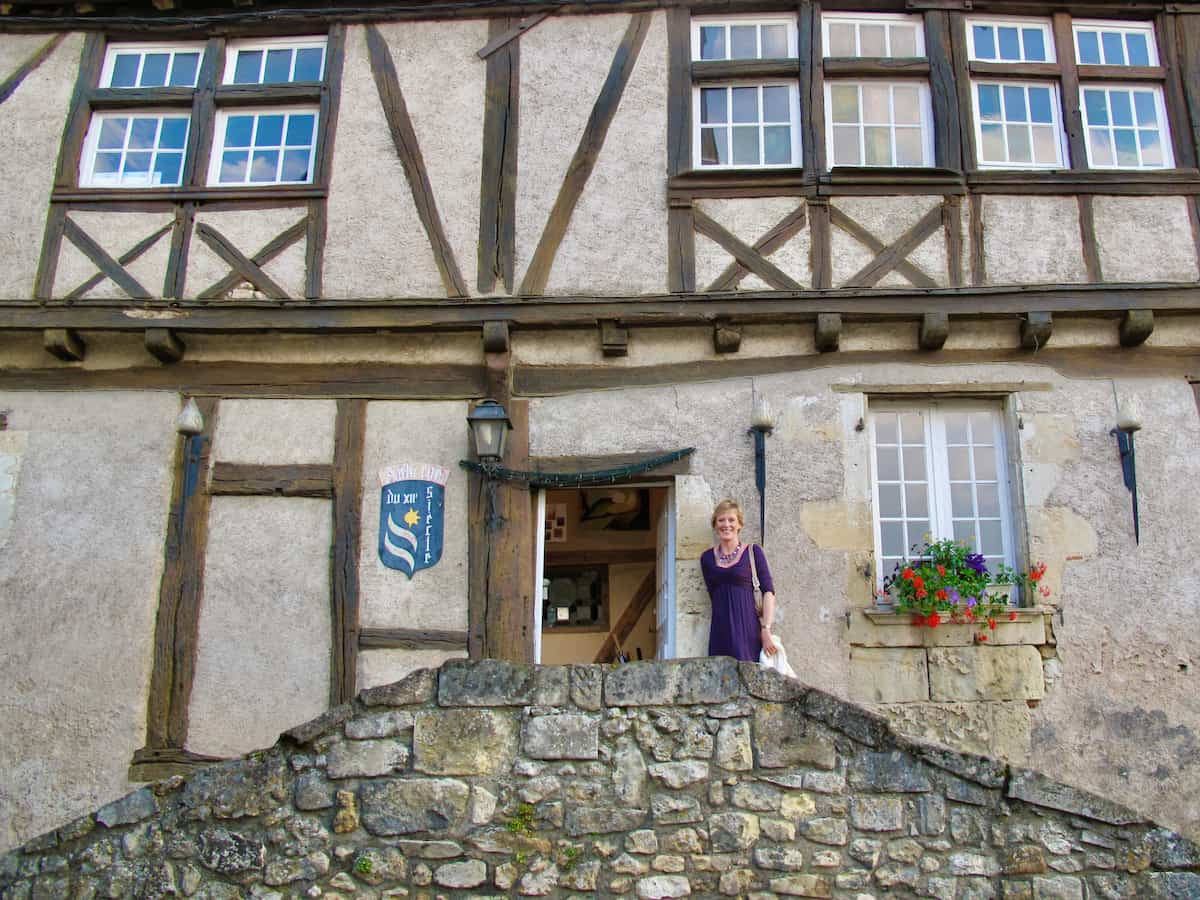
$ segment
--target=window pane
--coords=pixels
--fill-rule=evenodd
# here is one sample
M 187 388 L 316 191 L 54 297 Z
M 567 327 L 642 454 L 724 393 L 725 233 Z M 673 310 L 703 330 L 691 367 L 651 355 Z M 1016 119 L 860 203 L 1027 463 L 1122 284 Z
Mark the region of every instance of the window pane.
M 974 549 L 976 545 L 976 541 L 975 524 L 974 520 L 961 520 L 953 522 L 953 535 L 954 539 L 961 542 Z
M 977 96 L 981 121 L 999 121 L 1001 117 L 1000 86 L 996 85 L 977 85 Z
M 1142 160 L 1144 165 L 1163 165 L 1164 161 L 1160 136 L 1157 131 L 1141 130 L 1139 134 L 1139 141 L 1142 153 Z
M 1030 120 L 1038 123 L 1052 123 L 1054 120 L 1052 112 L 1051 89 L 1043 87 L 1032 87 L 1028 89 L 1029 101 Z
M 894 413 L 877 414 L 875 421 L 875 435 L 877 444 L 894 444 L 899 442 L 898 421 L 897 417 Z
M 987 413 L 980 412 L 970 413 L 969 419 L 972 436 L 975 443 L 991 443 L 994 437 L 992 416 Z
M 996 484 L 979 484 L 975 487 L 980 517 L 999 517 L 1000 513 L 998 488 Z
M 263 79 L 263 83 L 285 83 L 289 81 L 291 72 L 292 49 L 268 49 Z
M 975 479 L 982 481 L 995 480 L 997 476 L 995 450 L 992 446 L 979 446 L 974 449 L 975 472 Z
M 308 114 L 300 115 L 294 114 L 289 117 L 287 128 L 287 146 L 311 146 L 315 122 L 315 116 Z
M 225 143 L 225 147 L 250 147 L 254 122 L 254 117 L 246 115 L 229 116 L 227 121 Z
M 701 123 L 724 123 L 728 121 L 727 100 L 727 90 L 723 88 L 703 88 L 701 92 Z
M 909 484 L 905 486 L 906 513 L 908 517 L 928 518 L 928 501 L 926 484 Z
M 963 481 L 971 479 L 970 460 L 970 452 L 969 447 L 953 446 L 948 448 L 948 460 L 949 476 L 951 480 Z
M 861 164 L 861 160 L 858 128 L 853 126 L 834 126 L 834 165 L 841 165 L 852 166 Z
M 928 520 L 913 520 L 908 522 L 906 530 L 907 534 L 908 550 L 910 555 L 917 553 L 921 548 L 930 532 L 930 529 Z
M 1133 126 L 1133 117 L 1130 92 L 1114 90 L 1109 92 L 1109 99 L 1113 124 L 1119 126 Z
M 1005 26 L 997 28 L 1000 59 L 1007 61 L 1016 61 L 1021 59 L 1018 28 Z
M 238 84 L 258 83 L 262 62 L 262 50 L 238 50 L 237 55 L 233 83 Z
M 168 65 L 170 57 L 168 53 L 150 53 L 145 55 L 139 85 L 143 87 L 157 87 L 166 85 Z
M 228 151 L 223 154 L 221 170 L 219 177 L 220 183 L 241 183 L 245 181 L 248 158 L 248 151 Z
M 1032 162 L 1032 149 L 1027 127 L 1023 125 L 1008 125 L 1007 130 L 1009 161 L 1015 163 L 1027 163 Z
M 1050 127 L 1040 126 L 1034 126 L 1032 132 L 1034 159 L 1035 163 L 1046 165 L 1056 165 L 1059 161 L 1058 144 L 1054 130 Z
M 1004 86 L 1003 91 L 1005 119 L 1010 122 L 1023 122 L 1027 120 L 1024 88 L 1016 86 Z
M 176 53 L 171 70 L 170 82 L 171 86 L 192 86 L 196 85 L 200 53 Z
M 895 165 L 900 166 L 919 166 L 924 164 L 924 149 L 922 135 L 919 128 L 897 128 L 895 136 L 896 152 Z
M 891 142 L 890 128 L 885 127 L 866 127 L 864 131 L 865 164 L 887 166 L 892 165 Z
M 886 32 L 884 26 L 875 24 L 861 24 L 859 32 L 861 50 L 859 54 L 863 57 L 887 57 L 886 42 Z
M 309 172 L 310 151 L 306 149 L 299 150 L 288 150 L 284 152 L 281 180 L 285 182 L 306 182 L 310 179 Z
M 1137 146 L 1134 131 L 1121 129 L 1114 132 L 1117 156 L 1117 162 L 1119 166 L 1138 166 Z
M 1154 94 L 1143 91 L 1136 91 L 1133 96 L 1137 121 L 1139 126 L 1157 126 L 1157 114 Z
M 852 24 L 842 23 L 832 23 L 829 28 L 829 45 L 825 55 L 836 57 L 852 57 L 857 56 L 856 39 L 856 29 Z
M 155 184 L 170 186 L 179 184 L 183 155 L 179 153 L 159 153 L 154 164 Z
M 744 126 L 732 128 L 733 160 L 734 165 L 747 164 L 758 164 L 760 160 L 759 153 L 759 131 L 757 126 Z
M 757 26 L 751 25 L 735 25 L 730 28 L 731 59 L 752 59 L 758 57 L 757 42 Z
M 95 159 L 93 171 L 96 176 L 118 173 L 121 157 L 119 153 L 97 153 Z
M 1115 32 L 1102 32 L 1101 37 L 1104 62 L 1109 65 L 1126 65 L 1122 34 Z
M 305 48 L 296 51 L 295 66 L 293 80 L 297 82 L 312 82 L 321 80 L 324 50 L 318 48 Z
M 887 123 L 891 121 L 890 110 L 890 90 L 888 85 L 867 84 L 862 87 L 863 99 L 863 123 Z
M 924 417 L 918 413 L 904 413 L 900 415 L 901 433 L 904 444 L 924 444 L 925 438 Z
M 705 60 L 726 58 L 725 43 L 725 26 L 701 26 L 700 31 L 700 59 Z
M 901 448 L 904 480 L 909 481 L 926 481 L 925 451 L 923 447 L 906 447 Z
M 126 174 L 135 173 L 149 173 L 152 156 L 151 152 L 131 152 L 126 155 L 124 170 Z
M 128 126 L 128 119 L 121 117 L 117 118 L 109 118 L 102 121 L 98 144 L 100 149 L 122 149 L 124 145 L 125 134 Z
M 252 158 L 250 176 L 250 182 L 271 182 L 276 180 L 279 157 L 278 150 L 255 151 Z
M 884 518 L 898 518 L 902 516 L 901 497 L 901 487 L 897 485 L 885 485 L 881 484 L 878 489 L 879 497 L 879 515 Z
M 1044 34 L 1041 28 L 1024 28 L 1022 32 L 1024 47 L 1024 57 L 1026 61 L 1047 61 Z
M 159 147 L 167 149 L 182 149 L 185 145 L 188 127 L 188 120 L 184 118 L 164 118 L 159 138 Z
M 781 86 L 766 86 L 762 88 L 763 100 L 763 122 L 790 122 L 790 106 L 788 96 L 788 88 Z
M 947 442 L 951 444 L 963 444 L 969 442 L 968 417 L 965 413 L 952 413 L 944 414 Z
M 732 121 L 736 123 L 755 123 L 759 122 L 758 103 L 758 87 L 734 87 L 732 91 Z
M 896 57 L 916 57 L 920 55 L 917 50 L 916 35 L 916 29 L 909 26 L 899 25 L 893 27 L 891 33 L 891 56 Z
M 890 447 L 877 447 L 876 454 L 878 478 L 882 481 L 897 481 L 900 477 L 899 458 L 897 449 Z
M 1107 131 L 1100 129 L 1089 129 L 1089 142 L 1092 165 L 1109 166 L 1114 165 L 1114 160 L 1111 143 Z
M 893 98 L 894 120 L 896 124 L 920 125 L 920 90 L 914 85 L 896 85 L 893 90 Z
M 983 160 L 991 162 L 1007 162 L 1003 126 L 996 124 L 983 124 L 981 128 L 981 155 Z
M 985 520 L 979 522 L 979 527 L 981 542 L 981 552 L 989 556 L 1003 556 L 1003 542 L 1000 522 L 995 520 Z
M 994 60 L 996 56 L 994 37 L 994 30 L 992 26 L 975 25 L 973 29 L 975 57 L 981 60 Z
M 764 152 L 764 163 L 769 164 L 785 165 L 792 162 L 791 149 L 791 129 L 787 126 L 768 126 L 763 128 Z
M 1129 33 L 1125 35 L 1129 64 L 1133 66 L 1147 66 L 1151 65 L 1147 38 L 1145 34 L 1139 33 Z
M 1080 31 L 1077 36 L 1079 51 L 1079 64 L 1100 64 L 1101 60 L 1100 56 L 1098 36 L 1095 31 Z
M 284 115 L 260 115 L 258 119 L 257 130 L 255 136 L 255 146 L 277 146 L 282 143 L 282 139 L 284 119 Z
M 713 165 L 728 163 L 728 156 L 726 146 L 726 128 L 701 128 L 701 163 Z
M 1088 124 L 1093 125 L 1108 125 L 1107 101 L 1103 90 L 1084 90 L 1084 103 Z
M 158 118 L 143 118 L 139 117 L 133 119 L 129 142 L 129 149 L 154 149 L 159 123 Z
M 136 87 L 138 66 L 141 58 L 141 54 L 127 54 L 123 53 L 116 55 L 110 84 L 114 87 Z
M 891 556 L 906 556 L 906 547 L 903 524 L 896 522 L 885 522 L 880 525 L 882 547 L 884 555 Z
M 952 515 L 957 518 L 969 518 L 975 516 L 972 486 L 968 481 L 967 483 L 954 483 L 950 485 L 951 507 Z
M 859 121 L 858 89 L 853 85 L 835 85 L 831 87 L 832 111 L 832 120 L 836 123 L 855 123 Z

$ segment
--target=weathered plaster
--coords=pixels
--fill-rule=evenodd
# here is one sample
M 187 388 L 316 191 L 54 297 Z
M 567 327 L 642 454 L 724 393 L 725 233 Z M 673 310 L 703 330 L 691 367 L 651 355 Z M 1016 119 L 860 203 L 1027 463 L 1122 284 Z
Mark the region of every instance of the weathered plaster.
M 596 162 L 560 246 L 546 288 L 550 294 L 612 294 L 667 291 L 667 213 L 665 192 L 667 83 L 666 12 L 653 12 L 650 28 Z M 536 224 L 525 219 L 521 224 L 521 236 L 528 241 L 537 240 Z M 522 144 L 529 120 L 522 97 Z M 579 59 L 560 47 L 555 51 L 574 64 Z M 522 68 L 526 61 L 526 47 L 533 54 L 532 44 L 522 46 Z M 571 20 L 578 29 L 585 17 L 575 17 Z M 522 72 L 523 93 L 526 82 Z
M 791 197 L 776 198 L 730 199 L 699 199 L 695 206 L 747 245 L 752 246 L 781 221 L 805 203 L 802 199 Z M 810 231 L 806 221 L 805 227 L 782 246 L 766 257 L 803 287 L 811 287 L 810 248 Z M 695 240 L 696 285 L 701 290 L 707 288 L 734 259 L 720 245 L 698 234 Z M 765 290 L 771 288 L 756 276 L 751 274 L 744 277 L 738 287 L 743 290 Z
M 840 349 L 848 352 L 898 350 L 909 351 L 917 346 L 920 325 L 916 322 L 851 322 L 844 323 L 839 345 Z
M 116 260 L 138 243 L 174 220 L 173 213 L 90 213 L 85 210 L 72 210 L 68 217 Z M 153 296 L 162 296 L 171 245 L 171 232 L 161 236 L 152 248 L 125 267 L 129 274 Z M 53 296 L 61 298 L 98 273 L 98 267 L 68 240 L 64 238 L 56 272 Z M 114 282 L 106 278 L 83 296 L 88 298 L 129 300 L 129 295 Z
M 307 463 L 328 465 L 333 461 L 336 402 L 331 400 L 231 400 L 220 403 L 212 454 L 213 461 L 266 465 Z
M 1072 197 L 1050 197 L 985 195 L 982 202 L 984 234 L 984 260 L 988 284 L 1028 283 L 1043 284 L 1085 282 L 1087 278 L 1082 251 L 1077 200 Z M 1037 241 L 1030 241 L 1030 235 L 1037 235 Z
M 328 706 L 331 628 L 329 550 L 332 538 L 330 501 L 322 499 L 260 497 L 215 497 L 211 504 L 195 678 L 190 704 L 188 750 L 211 755 L 239 755 L 271 744 L 279 733 L 301 719 L 319 714 Z
M 407 364 L 483 364 L 483 351 L 478 331 L 450 334 L 395 333 L 383 334 L 275 334 L 267 342 L 259 335 L 184 335 L 187 351 L 186 360 L 193 362 L 209 362 L 236 360 L 266 363 L 331 364 L 362 362 Z
M 904 196 L 900 197 L 838 197 L 831 203 L 887 246 L 891 245 L 931 210 L 940 205 L 941 197 Z M 876 254 L 836 225 L 832 229 L 833 285 L 840 285 L 873 260 Z M 941 286 L 948 284 L 948 271 L 944 232 L 939 226 L 931 235 L 909 254 L 907 259 Z M 913 287 L 912 282 L 894 269 L 878 281 L 875 286 Z
M 417 669 L 435 667 L 450 659 L 466 658 L 466 652 L 435 650 L 372 649 L 360 651 L 358 659 L 357 687 L 361 690 L 398 681 Z
M 511 337 L 513 357 L 517 363 L 531 365 L 600 365 L 637 368 L 641 366 L 691 362 L 703 359 L 714 364 L 714 377 L 721 377 L 716 366 L 748 357 L 792 356 L 815 353 L 812 325 L 805 323 L 783 323 L 774 325 L 742 325 L 742 341 L 737 354 L 719 354 L 714 350 L 712 329 L 706 326 L 631 328 L 627 357 L 603 357 L 598 328 L 551 331 L 515 331 Z
M 817 546 L 823 549 L 832 549 L 852 551 L 861 550 L 872 546 L 872 532 L 870 509 L 857 504 L 852 506 L 838 501 L 820 501 L 805 504 L 800 510 L 800 520 L 806 532 Z
M 1175 347 L 1194 348 L 1200 345 L 1200 318 L 1187 315 L 1170 316 L 1156 315 L 1154 329 L 1144 345 L 1148 347 Z
M 274 208 L 249 210 L 223 211 L 202 210 L 195 215 L 196 225 L 207 224 L 218 232 L 246 257 L 253 258 L 266 244 L 304 218 L 307 213 L 305 208 Z M 189 249 L 185 296 L 194 297 L 230 273 L 230 266 L 194 233 Z M 305 269 L 306 241 L 302 238 L 262 268 L 291 299 L 303 299 L 305 295 Z M 264 295 L 242 282 L 230 296 L 239 299 L 257 299 Z
M 1167 281 L 1195 281 L 1198 276 L 1196 250 L 1188 209 L 1189 197 L 1144 197 L 1098 196 L 1094 200 L 1094 214 L 1101 265 L 1105 280 L 1110 282 Z
M 395 627 L 465 631 L 467 624 L 467 540 L 468 478 L 457 462 L 472 457 L 466 420 L 468 405 L 463 402 L 385 402 L 368 403 L 363 469 L 362 547 L 359 565 L 361 624 L 365 627 Z M 445 490 L 444 533 L 442 558 L 435 566 L 418 571 L 410 580 L 403 572 L 383 566 L 378 551 L 381 488 L 380 469 L 407 463 L 442 465 L 451 471 Z
M 167 393 L 50 393 L 0 392 L 0 409 L 8 413 L 8 430 L 0 433 L 8 450 L 23 449 L 0 580 L 0 605 L 6 625 L 5 651 L 0 656 L 0 680 L 5 685 L 0 721 L 0 845 L 7 848 L 127 792 L 126 770 L 134 751 L 143 744 L 154 625 L 170 490 L 178 397 Z
M 1120 319 L 1116 317 L 1104 319 L 1098 318 L 1081 318 L 1058 316 L 1053 320 L 1053 330 L 1049 345 L 1057 349 L 1073 347 L 1102 348 L 1106 347 L 1115 349 L 1120 346 L 1119 337 Z
M 5 263 L 0 269 L 0 297 L 25 298 L 32 296 L 46 221 L 47 199 L 52 186 L 67 109 L 77 75 L 83 35 L 70 35 L 37 70 L 30 73 L 15 93 L 0 106 L 0 175 L 6 188 L 0 195 L 0 218 L 6 225 L 0 233 L 0 257 Z M 0 35 L 0 77 L 5 78 L 39 49 L 51 35 Z
M 1020 347 L 1020 319 L 1014 315 L 1009 321 L 952 319 L 944 350 L 1012 348 Z M 964 301 L 964 310 L 969 308 L 971 301 Z M 1056 333 L 1060 322 L 1054 321 Z
M 0 435 L 0 550 L 6 545 L 11 531 L 16 503 L 16 497 L 23 457 L 26 451 L 28 440 L 28 432 L 20 431 L 2 431 Z

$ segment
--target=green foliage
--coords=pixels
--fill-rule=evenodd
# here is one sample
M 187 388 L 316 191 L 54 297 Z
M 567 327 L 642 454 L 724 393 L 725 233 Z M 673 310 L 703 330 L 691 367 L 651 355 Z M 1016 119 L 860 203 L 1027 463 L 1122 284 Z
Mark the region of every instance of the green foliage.
M 524 866 L 528 859 L 528 854 L 524 851 L 517 851 L 514 856 L 515 863 L 519 866 Z
M 532 804 L 526 803 L 519 804 L 513 817 L 507 824 L 507 828 L 511 833 L 519 835 L 527 834 L 533 831 L 533 819 L 535 810 Z
M 562 849 L 562 866 L 563 870 L 569 872 L 574 869 L 582 852 L 581 847 L 573 846 L 567 846 Z
M 373 860 L 367 856 L 359 856 L 355 863 L 355 871 L 360 874 L 365 875 L 370 875 L 373 870 Z

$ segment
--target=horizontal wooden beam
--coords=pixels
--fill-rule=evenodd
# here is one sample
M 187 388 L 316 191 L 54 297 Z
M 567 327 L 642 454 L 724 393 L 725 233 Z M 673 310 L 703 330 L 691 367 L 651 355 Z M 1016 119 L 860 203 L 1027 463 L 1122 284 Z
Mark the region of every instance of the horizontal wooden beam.
M 224 462 L 216 462 L 213 466 L 208 492 L 215 495 L 303 497 L 328 498 L 333 497 L 332 468 L 329 464 L 281 465 L 255 465 Z
M 403 628 L 360 628 L 358 645 L 361 650 L 374 649 L 436 649 L 454 651 L 467 651 L 467 631 L 409 629 Z
M 581 566 L 593 564 L 604 564 L 615 565 L 651 562 L 656 562 L 656 547 L 619 549 L 567 550 L 555 550 L 551 544 L 546 544 L 545 567 L 572 566 Z

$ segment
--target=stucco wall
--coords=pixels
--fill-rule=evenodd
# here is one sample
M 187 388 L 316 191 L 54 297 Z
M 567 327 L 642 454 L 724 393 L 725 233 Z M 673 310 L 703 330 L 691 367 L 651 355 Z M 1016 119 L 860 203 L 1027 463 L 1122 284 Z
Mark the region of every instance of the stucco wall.
M 0 432 L 0 456 L 9 475 L 0 494 L 11 509 L 0 567 L 0 605 L 5 623 L 4 651 L 0 655 L 0 681 L 5 685 L 0 710 L 0 846 L 8 847 L 128 791 L 126 771 L 134 751 L 143 744 L 154 625 L 170 491 L 178 397 L 168 393 L 35 393 L 0 392 L 0 409 L 8 413 L 8 430 Z

